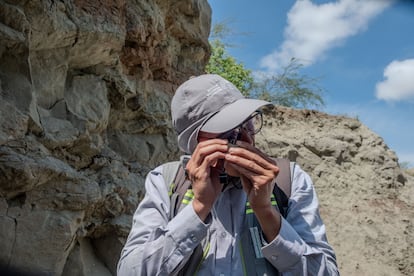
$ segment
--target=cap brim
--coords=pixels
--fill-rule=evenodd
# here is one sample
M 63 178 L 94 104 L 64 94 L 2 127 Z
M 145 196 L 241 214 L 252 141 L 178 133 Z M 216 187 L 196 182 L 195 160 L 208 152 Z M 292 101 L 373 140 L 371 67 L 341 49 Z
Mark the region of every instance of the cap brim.
M 210 118 L 205 123 L 201 128 L 202 131 L 210 133 L 223 133 L 232 129 L 238 126 L 244 121 L 255 111 L 266 105 L 271 105 L 271 103 L 266 101 L 254 99 L 240 99 L 226 106 Z

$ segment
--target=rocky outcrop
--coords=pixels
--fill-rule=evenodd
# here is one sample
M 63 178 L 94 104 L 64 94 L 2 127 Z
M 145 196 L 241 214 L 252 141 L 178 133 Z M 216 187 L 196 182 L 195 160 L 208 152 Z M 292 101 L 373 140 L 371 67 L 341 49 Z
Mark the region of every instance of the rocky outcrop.
M 414 237 L 413 233 L 414 225 L 411 218 L 414 217 L 414 177 L 399 168 L 397 155 L 388 148 L 383 139 L 369 129 L 356 119 L 339 116 L 332 116 L 321 112 L 306 110 L 296 110 L 280 107 L 275 107 L 267 111 L 265 125 L 257 137 L 258 146 L 275 156 L 287 157 L 296 162 L 312 176 L 319 197 L 321 214 L 327 227 L 328 239 L 335 249 L 340 270 L 343 275 L 412 275 L 414 271 Z
M 154 1 L 125 0 L 105 1 L 79 0 L 52 1 L 2 0 L 0 4 L 0 246 L 0 264 L 52 275 L 114 275 L 119 253 L 130 229 L 132 214 L 144 194 L 143 185 L 147 171 L 161 163 L 177 158 L 179 154 L 170 121 L 169 103 L 176 86 L 190 76 L 201 73 L 209 55 L 208 37 L 210 26 L 210 8 L 206 0 Z M 275 107 L 266 112 L 266 124 L 258 138 L 258 146 L 276 156 L 286 156 L 296 161 L 312 175 L 320 198 L 322 215 L 327 225 L 328 237 L 336 250 L 340 267 L 344 275 L 410 275 L 414 274 L 413 231 L 413 176 L 403 173 L 398 166 L 397 158 L 382 139 L 355 119 L 332 116 L 319 112 Z
M 131 216 L 143 194 L 143 182 L 148 169 L 178 155 L 175 137 L 171 128 L 169 108 L 170 99 L 177 85 L 190 76 L 200 74 L 209 56 L 208 40 L 211 12 L 207 0 L 157 1 L 118 0 L 111 1 L 76 0 L 64 1 L 15 1 L 0 1 L 0 245 L 0 260 L 7 265 L 54 275 L 98 275 L 115 274 L 115 267 L 121 246 L 131 224 Z

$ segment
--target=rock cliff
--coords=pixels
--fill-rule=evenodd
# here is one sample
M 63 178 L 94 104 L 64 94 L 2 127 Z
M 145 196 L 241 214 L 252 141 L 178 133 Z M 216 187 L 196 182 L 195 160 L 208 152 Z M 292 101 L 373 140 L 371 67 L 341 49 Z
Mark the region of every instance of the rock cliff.
M 266 123 L 262 131 L 257 135 L 258 144 L 261 148 L 275 156 L 283 156 L 295 161 L 311 175 L 315 185 L 320 203 L 320 211 L 327 228 L 328 239 L 336 251 L 338 264 L 342 275 L 412 275 L 414 271 L 414 225 L 412 219 L 414 215 L 414 177 L 400 169 L 397 156 L 385 143 L 383 139 L 369 129 L 356 119 L 339 116 L 332 116 L 321 112 L 306 110 L 295 110 L 276 106 L 266 113 Z
M 71 0 L 58 1 L 0 0 L 0 249 L 0 262 L 6 265 L 50 275 L 114 275 L 119 253 L 130 227 L 132 215 L 144 192 L 143 185 L 146 173 L 159 163 L 177 158 L 179 154 L 170 121 L 169 102 L 177 85 L 190 76 L 200 74 L 209 56 L 208 38 L 210 27 L 211 10 L 206 0 L 163 1 L 159 0 L 117 0 L 113 1 Z M 296 161 L 312 175 L 320 198 L 322 215 L 327 225 L 328 237 L 336 250 L 340 268 L 344 275 L 361 275 L 379 271 L 376 275 L 414 274 L 413 231 L 413 177 L 400 171 L 395 155 L 378 136 L 355 119 L 331 116 L 320 112 L 273 107 L 266 112 L 266 126 L 258 137 L 258 145 L 276 156 L 286 156 Z
M 157 1 L 127 0 L 104 1 L 84 0 L 52 1 L 5 0 L 0 2 L 0 235 L 0 260 L 10 266 L 57 275 L 104 275 L 115 274 L 115 267 L 121 246 L 120 237 L 124 238 L 131 223 L 131 215 L 142 197 L 144 177 L 150 168 L 178 155 L 174 133 L 171 129 L 169 106 L 171 97 L 177 85 L 190 76 L 200 74 L 209 56 L 209 38 L 211 11 L 206 0 Z

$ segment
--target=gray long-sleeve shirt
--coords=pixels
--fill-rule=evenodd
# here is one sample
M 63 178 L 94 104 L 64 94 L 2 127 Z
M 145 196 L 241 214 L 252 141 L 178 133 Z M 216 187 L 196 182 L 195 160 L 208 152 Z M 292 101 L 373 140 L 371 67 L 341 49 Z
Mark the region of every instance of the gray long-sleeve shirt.
M 196 246 L 209 234 L 209 249 L 204 261 L 198 271 L 198 275 L 243 275 L 243 268 L 239 241 L 245 215 L 246 195 L 243 190 L 232 187 L 225 189 L 218 198 L 211 213 L 211 217 L 207 223 L 200 220 L 190 204 L 169 221 L 170 200 L 167 186 L 162 175 L 162 165 L 148 174 L 145 185 L 146 194 L 136 211 L 133 218 L 133 225 L 126 243 L 122 251 L 118 266 L 118 275 L 170 275 L 184 264 L 183 260 L 187 260 Z M 317 197 L 311 179 L 299 166 L 295 165 L 287 218 L 282 220 L 280 232 L 275 239 L 261 248 L 264 257 L 284 275 L 339 275 L 334 252 L 327 241 L 325 227 L 319 214 Z

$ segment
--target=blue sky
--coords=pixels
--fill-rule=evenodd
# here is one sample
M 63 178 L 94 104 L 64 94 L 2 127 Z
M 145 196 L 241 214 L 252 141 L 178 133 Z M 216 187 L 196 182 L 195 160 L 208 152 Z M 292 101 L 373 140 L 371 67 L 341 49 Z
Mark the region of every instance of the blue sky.
M 293 57 L 300 60 L 304 67 L 301 73 L 318 78 L 318 84 L 325 90 L 324 97 L 326 106 L 321 110 L 330 114 L 337 114 L 357 118 L 368 127 L 383 138 L 388 146 L 397 153 L 400 163 L 408 161 L 410 166 L 414 167 L 414 5 L 414 1 L 382 0 L 339 0 L 335 1 L 311 0 L 288 1 L 284 0 L 263 0 L 254 2 L 245 0 L 208 0 L 212 9 L 213 23 L 225 22 L 235 34 L 226 40 L 235 46 L 228 49 L 229 53 L 248 68 L 255 72 L 277 72 Z

